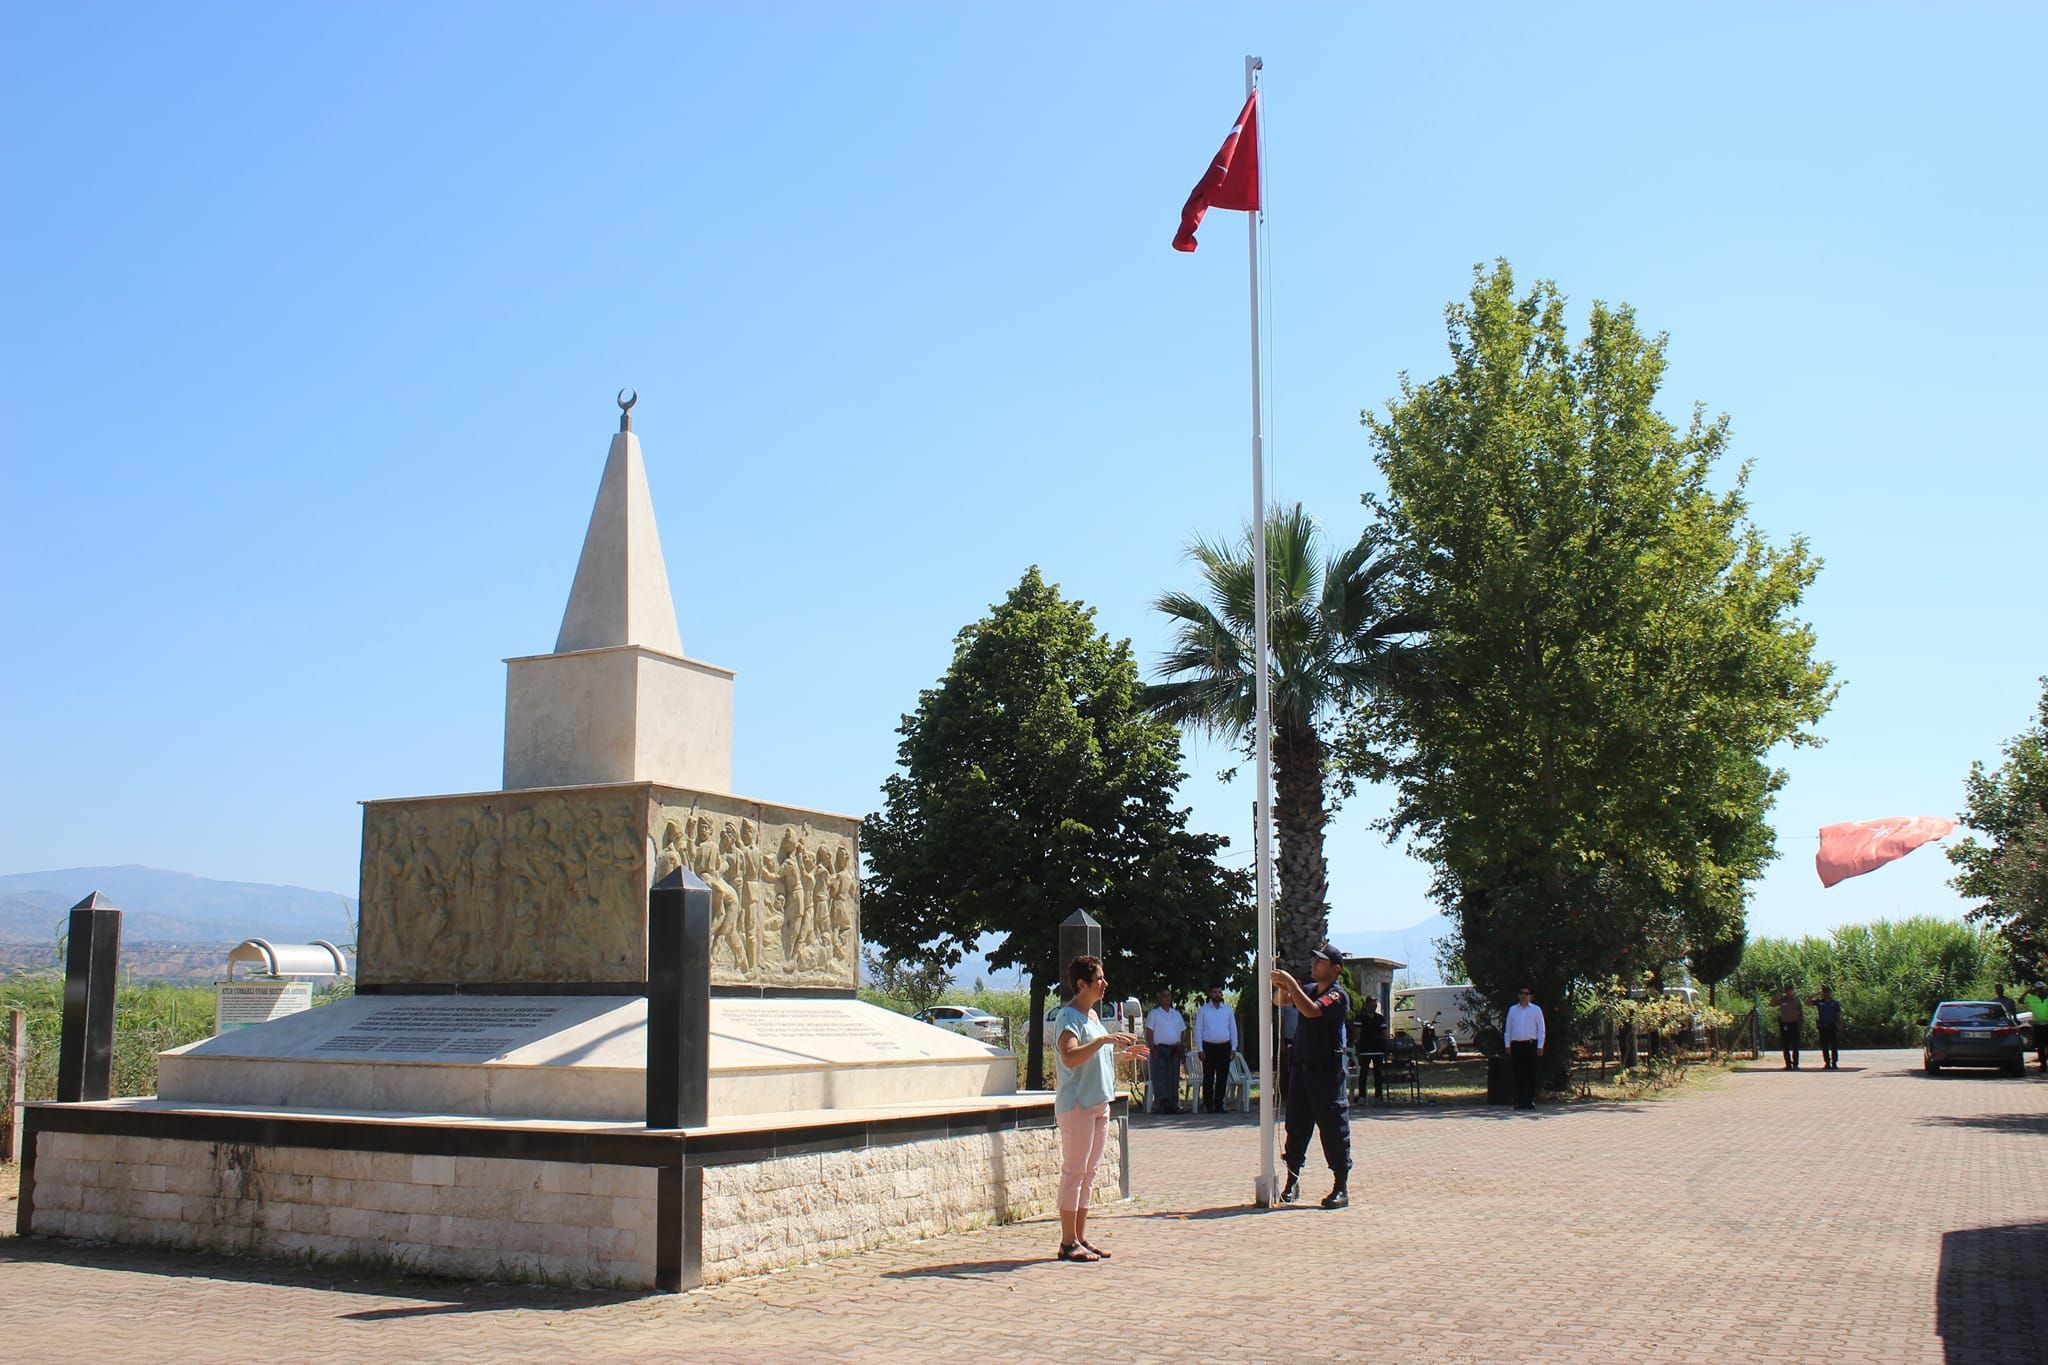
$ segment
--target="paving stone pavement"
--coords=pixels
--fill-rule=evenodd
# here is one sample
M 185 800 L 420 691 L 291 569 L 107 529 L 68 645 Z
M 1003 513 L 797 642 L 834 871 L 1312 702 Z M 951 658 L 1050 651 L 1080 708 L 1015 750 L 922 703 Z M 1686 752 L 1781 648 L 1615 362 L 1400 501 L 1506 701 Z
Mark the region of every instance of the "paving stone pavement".
M 1115 1258 L 1095 1267 L 1049 1261 L 1057 1227 L 1043 1220 L 926 1241 L 666 1298 L 365 1278 L 338 1271 L 0 1236 L 0 1360 L 143 1356 L 158 1360 L 541 1358 L 743 1360 L 837 1357 L 967 1361 L 1079 1355 L 1118 1360 L 1292 1360 L 1320 1336 L 1332 1358 L 1443 1362 L 1519 1359 L 1606 1361 L 2048 1362 L 2048 1078 L 1920 1074 L 1914 1053 L 1846 1053 L 1843 1071 L 1785 1073 L 1770 1058 L 1668 1100 L 1538 1110 L 1364 1109 L 1355 1124 L 1358 1164 L 1350 1210 L 1249 1210 L 1257 1132 L 1242 1118 L 1142 1119 L 1132 1135 L 1139 1200 L 1102 1210 L 1094 1229 Z M 1313 1154 L 1306 1183 L 1312 1202 L 1327 1186 Z

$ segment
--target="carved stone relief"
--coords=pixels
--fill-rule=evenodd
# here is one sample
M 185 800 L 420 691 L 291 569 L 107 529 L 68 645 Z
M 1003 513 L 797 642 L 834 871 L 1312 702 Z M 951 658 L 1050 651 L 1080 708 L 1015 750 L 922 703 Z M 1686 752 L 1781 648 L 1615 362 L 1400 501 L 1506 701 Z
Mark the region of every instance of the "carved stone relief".
M 591 794 L 505 795 L 468 801 L 388 802 L 366 806 L 363 840 L 360 944 L 364 979 L 389 982 L 630 980 L 644 975 L 646 859 L 642 803 L 632 791 Z
M 857 981 L 858 935 L 857 821 L 711 795 L 644 786 L 586 792 L 504 793 L 457 799 L 373 802 L 364 809 L 359 967 L 363 981 L 389 983 L 634 981 L 646 976 L 646 889 L 677 866 L 689 866 L 712 890 L 712 975 L 715 983 L 851 988 Z
M 715 983 L 814 986 L 855 985 L 858 941 L 857 823 L 704 794 L 665 792 L 660 797 L 653 876 L 658 879 L 680 865 L 696 873 L 712 891 L 712 974 Z

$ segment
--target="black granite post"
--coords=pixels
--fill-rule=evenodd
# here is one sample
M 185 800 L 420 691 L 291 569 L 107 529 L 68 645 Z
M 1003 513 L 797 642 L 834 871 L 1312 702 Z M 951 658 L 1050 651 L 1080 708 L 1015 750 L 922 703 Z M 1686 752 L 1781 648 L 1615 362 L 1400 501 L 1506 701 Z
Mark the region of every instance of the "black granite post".
M 56 1094 L 58 1102 L 102 1101 L 110 1096 L 121 912 L 100 892 L 94 892 L 71 909 Z
M 657 883 L 649 892 L 647 1001 L 646 1126 L 661 1129 L 703 1127 L 708 1117 L 708 1070 L 711 892 L 695 874 L 680 867 Z M 686 1149 L 682 1164 L 658 1171 L 656 1288 L 670 1293 L 701 1284 L 702 1210 L 702 1168 L 688 1162 Z
M 1071 995 L 1071 983 L 1066 980 L 1067 967 L 1077 956 L 1088 955 L 1100 957 L 1102 952 L 1102 937 L 1100 924 L 1084 910 L 1077 910 L 1063 921 L 1059 930 L 1058 968 L 1061 974 L 1059 990 L 1062 1000 Z

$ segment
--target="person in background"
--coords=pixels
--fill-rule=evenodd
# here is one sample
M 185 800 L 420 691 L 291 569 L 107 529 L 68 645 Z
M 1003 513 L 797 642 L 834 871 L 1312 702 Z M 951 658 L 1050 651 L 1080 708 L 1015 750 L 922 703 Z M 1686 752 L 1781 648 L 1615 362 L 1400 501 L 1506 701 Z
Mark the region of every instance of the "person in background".
M 1239 1050 L 1239 1033 L 1235 1012 L 1224 1001 L 1224 989 L 1220 984 L 1210 986 L 1207 1001 L 1197 1009 L 1194 1045 L 1200 1050 L 1203 1066 L 1202 1112 L 1222 1114 L 1231 1058 Z
M 1542 1008 L 1534 1003 L 1532 987 L 1525 986 L 1519 990 L 1517 1003 L 1508 1008 L 1503 1031 L 1503 1042 L 1508 1049 L 1514 1089 L 1514 1107 L 1519 1110 L 1534 1110 L 1537 1085 L 1537 1064 L 1547 1045 L 1547 1030 Z
M 2019 1006 L 2007 995 L 2003 985 L 1995 983 L 1993 1003 L 2000 1007 L 2006 1015 L 2009 1021 L 2016 1021 Z
M 1803 1040 L 1803 1007 L 1792 986 L 1786 983 L 1777 1002 L 1781 1049 L 1784 1061 L 1784 1070 L 1800 1069 L 1800 1053 Z
M 1294 1007 L 1298 1014 L 1290 1055 L 1292 1074 L 1286 1093 L 1285 1187 L 1278 1196 L 1281 1203 L 1290 1205 L 1299 1199 L 1299 1179 L 1311 1131 L 1320 1131 L 1323 1153 L 1333 1173 L 1334 1187 L 1320 1203 L 1326 1210 L 1347 1207 L 1351 1150 L 1344 1060 L 1350 1000 L 1339 979 L 1344 954 L 1327 942 L 1313 954 L 1311 966 L 1312 985 L 1306 988 L 1284 969 L 1273 970 L 1268 981 L 1278 998 Z
M 1383 1077 L 1381 1069 L 1387 1048 L 1387 1032 L 1385 1016 L 1380 1012 L 1377 996 L 1368 995 L 1356 1026 L 1356 1049 L 1359 1059 L 1360 1086 L 1362 1095 L 1366 1074 L 1370 1072 L 1376 1099 L 1383 1094 Z
M 1172 990 L 1162 989 L 1158 995 L 1158 1005 L 1147 1014 L 1144 1025 L 1146 1042 L 1151 1051 L 1150 1085 L 1153 1113 L 1180 1114 L 1179 1085 L 1181 1076 L 1187 1023 L 1185 1017 L 1175 1005 Z
M 2048 1073 L 2048 982 L 2037 979 L 2019 1002 L 2022 1010 L 2032 1012 L 2032 1039 L 2040 1069 Z
M 1110 1255 L 1086 1241 L 1086 1228 L 1089 1199 L 1106 1141 L 1110 1103 L 1114 1094 L 1114 1048 L 1127 1047 L 1142 1061 L 1148 1052 L 1130 1033 L 1110 1033 L 1094 1012 L 1108 985 L 1099 957 L 1084 954 L 1068 964 L 1067 981 L 1073 995 L 1055 1017 L 1056 1090 L 1054 1108 L 1061 1139 L 1062 1160 L 1058 1202 L 1060 1221 L 1060 1261 L 1096 1262 Z
M 1816 1010 L 1817 1034 L 1818 1045 L 1823 1055 L 1823 1069 L 1839 1069 L 1839 1032 L 1841 1013 L 1840 1003 L 1834 998 L 1831 986 L 1823 986 L 1820 995 L 1811 1001 Z

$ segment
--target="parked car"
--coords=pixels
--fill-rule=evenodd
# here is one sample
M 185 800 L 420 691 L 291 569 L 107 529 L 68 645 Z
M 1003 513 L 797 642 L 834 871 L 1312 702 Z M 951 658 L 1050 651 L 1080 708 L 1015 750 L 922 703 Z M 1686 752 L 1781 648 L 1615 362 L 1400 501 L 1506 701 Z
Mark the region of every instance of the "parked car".
M 1937 1075 L 1944 1066 L 1997 1066 L 2014 1075 L 2024 1074 L 2026 1053 L 2022 1029 L 2012 1021 L 2000 1004 L 1990 1001 L 1943 1001 L 1936 1007 L 1925 1034 L 1923 1061 L 1926 1073 Z
M 913 1017 L 920 1021 L 956 1032 L 996 1046 L 1006 1045 L 1006 1021 L 1001 1017 L 975 1007 L 955 1005 L 938 1005 L 920 1012 Z

